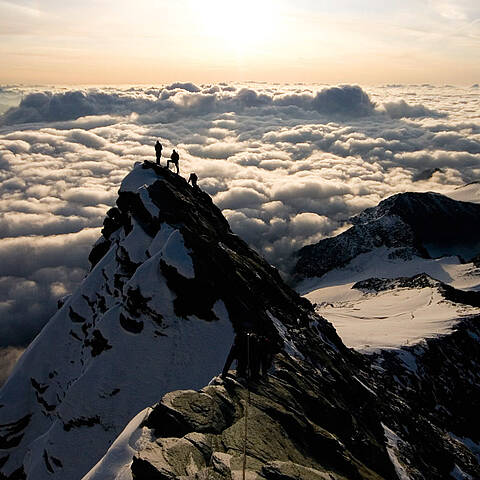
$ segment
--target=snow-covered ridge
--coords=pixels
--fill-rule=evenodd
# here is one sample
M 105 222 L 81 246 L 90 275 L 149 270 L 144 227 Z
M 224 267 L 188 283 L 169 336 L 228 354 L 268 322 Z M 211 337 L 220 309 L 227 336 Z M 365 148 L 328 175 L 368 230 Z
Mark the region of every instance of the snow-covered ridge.
M 277 272 L 231 232 L 227 222 L 208 195 L 189 186 L 184 179 L 147 161 L 135 167 L 122 183 L 117 204 L 108 213 L 100 239 L 95 244 L 90 255 L 92 269 L 78 289 L 64 303 L 21 358 L 11 376 L 0 392 L 0 477 L 15 475 L 36 480 L 59 478 L 79 479 L 88 472 L 130 420 L 141 411 L 154 404 L 168 391 L 184 388 L 199 388 L 220 372 L 233 340 L 234 330 L 247 321 L 252 328 L 274 336 L 279 334 L 269 318 L 270 312 L 284 325 L 310 322 L 313 308 L 282 282 Z M 334 331 L 324 322 L 327 337 L 341 345 Z
M 318 306 L 316 311 L 332 322 L 347 345 L 363 352 L 370 352 L 385 348 L 400 348 L 405 345 L 420 343 L 426 338 L 449 333 L 462 318 L 479 313 L 480 270 L 478 268 L 478 257 L 480 253 L 480 230 L 474 227 L 480 223 L 480 204 L 457 201 L 436 193 L 406 193 L 395 195 L 366 210 L 351 220 L 353 227 L 337 236 L 303 248 L 298 253 L 298 261 L 294 271 L 298 290 Z
M 236 236 L 208 195 L 189 186 L 184 179 L 147 161 L 133 170 L 123 184 L 116 204 L 105 219 L 102 238 L 95 244 L 90 255 L 92 269 L 78 290 L 71 295 L 24 355 L 14 373 L 0 393 L 0 480 L 88 479 L 143 480 L 154 478 L 197 480 L 203 476 L 220 480 L 241 478 L 244 450 L 247 477 L 260 479 L 395 478 L 395 471 L 404 471 L 413 478 L 445 479 L 452 470 L 480 477 L 480 469 L 470 446 L 478 443 L 476 398 L 480 398 L 478 373 L 480 332 L 472 319 L 460 324 L 453 334 L 418 347 L 371 359 L 345 347 L 332 326 L 316 313 L 312 305 L 284 284 L 277 272 Z M 234 330 L 247 328 L 282 345 L 268 377 L 250 382 L 250 394 L 240 380 L 209 379 L 219 373 L 231 344 Z M 384 264 L 401 266 L 402 257 L 385 249 Z M 328 272 L 337 281 L 344 275 L 359 274 L 348 266 Z M 470 407 L 459 404 L 455 384 L 472 399 Z M 371 277 L 391 277 L 378 274 L 378 264 L 370 260 Z M 457 280 L 473 287 L 473 273 Z M 444 272 L 467 267 L 458 263 L 444 268 Z M 442 359 L 444 343 L 448 348 L 448 359 Z M 379 249 L 355 257 L 375 255 Z M 472 353 L 464 359 L 463 348 Z M 441 378 L 435 376 L 438 362 Z
M 306 297 L 316 305 L 316 311 L 334 324 L 340 336 L 347 346 L 369 353 L 383 348 L 398 349 L 405 345 L 417 344 L 428 338 L 451 333 L 453 328 L 466 317 L 480 313 L 480 269 L 473 263 L 461 263 L 457 257 L 446 257 L 438 259 L 427 259 L 414 256 L 409 259 L 398 258 L 392 255 L 392 250 L 382 247 L 357 256 L 344 267 L 332 270 L 321 277 L 306 280 L 299 285 Z
M 476 182 L 471 182 L 465 185 L 463 185 L 448 193 L 446 195 L 455 200 L 467 202 L 480 203 L 480 181 L 474 181 Z

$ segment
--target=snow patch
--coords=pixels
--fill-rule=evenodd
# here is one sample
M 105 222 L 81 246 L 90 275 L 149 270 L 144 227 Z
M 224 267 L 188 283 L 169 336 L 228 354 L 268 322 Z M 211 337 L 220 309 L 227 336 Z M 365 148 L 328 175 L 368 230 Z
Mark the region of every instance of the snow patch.
M 402 349 L 398 350 L 396 350 L 396 354 L 402 361 L 406 368 L 412 372 L 416 375 L 418 374 L 418 370 L 417 359 L 413 353 L 409 351 Z
M 135 263 L 140 263 L 147 259 L 146 251 L 151 243 L 152 239 L 135 220 L 133 217 L 131 220 L 132 221 L 133 229 L 121 243 L 121 246 L 123 246 L 127 252 L 130 260 Z
M 455 200 L 476 203 L 480 203 L 480 182 L 477 181 L 458 187 L 453 191 L 444 193 L 447 196 Z
M 161 257 L 167 264 L 176 268 L 179 274 L 186 278 L 191 279 L 195 277 L 192 259 L 190 255 L 190 251 L 185 248 L 183 237 L 179 230 L 176 230 L 171 233 L 161 251 Z
M 138 192 L 144 206 L 153 218 L 158 218 L 160 211 L 158 207 L 154 204 L 151 198 L 147 189 L 149 187 L 146 185 L 144 185 L 138 189 Z
M 295 344 L 289 335 L 287 329 L 280 320 L 279 320 L 269 312 L 267 311 L 268 316 L 269 316 L 281 337 L 284 341 L 285 345 L 285 352 L 289 355 L 293 357 L 297 358 L 304 361 L 304 356 L 297 348 Z
M 149 247 L 148 252 L 152 257 L 159 252 L 160 252 L 170 236 L 176 229 L 166 223 L 162 223 L 160 228 Z
M 371 353 L 383 349 L 398 349 L 403 346 L 417 344 L 428 338 L 450 333 L 452 328 L 461 318 L 480 313 L 480 308 L 447 302 L 436 287 L 414 288 L 398 288 L 380 291 L 369 291 L 351 288 L 356 282 L 374 277 L 385 278 L 410 277 L 424 272 L 432 277 L 457 288 L 476 291 L 480 288 L 480 271 L 471 264 L 461 264 L 457 257 L 448 257 L 440 259 L 423 259 L 416 257 L 409 261 L 391 257 L 392 250 L 383 247 L 368 253 L 360 255 L 346 266 L 329 272 L 316 281 L 316 288 L 303 295 L 316 305 L 316 312 L 332 323 L 345 344 L 365 353 Z M 416 364 L 402 353 L 404 362 L 416 374 Z M 303 287 L 313 287 L 313 283 L 302 283 Z
M 473 455 L 475 455 L 479 463 L 480 463 L 480 443 L 475 442 L 471 439 L 467 437 L 459 437 L 450 432 L 449 431 L 449 435 L 454 439 L 462 443 L 467 448 L 471 451 Z
M 398 458 L 398 445 L 401 440 L 395 433 L 382 423 L 386 440 L 386 445 L 388 454 L 391 461 L 394 467 L 399 480 L 411 480 L 405 469 L 401 463 Z
M 357 377 L 354 374 L 353 378 L 368 391 L 374 395 L 375 396 L 377 396 L 377 394 L 369 387 L 364 383 Z
M 135 164 L 134 168 L 124 179 L 119 190 L 119 193 L 124 192 L 131 192 L 136 193 L 141 188 L 154 183 L 160 179 L 153 169 L 149 168 L 142 168 L 143 164 L 139 162 Z
M 136 415 L 128 424 L 124 430 L 110 447 L 105 455 L 81 480 L 132 480 L 131 465 L 135 454 L 138 450 L 136 447 L 144 432 L 140 427 L 142 423 L 148 416 L 153 409 L 148 407 Z
M 462 471 L 460 467 L 459 466 L 455 464 L 454 468 L 451 473 L 450 471 L 450 476 L 456 480 L 474 480 L 474 478 L 470 475 L 469 475 Z

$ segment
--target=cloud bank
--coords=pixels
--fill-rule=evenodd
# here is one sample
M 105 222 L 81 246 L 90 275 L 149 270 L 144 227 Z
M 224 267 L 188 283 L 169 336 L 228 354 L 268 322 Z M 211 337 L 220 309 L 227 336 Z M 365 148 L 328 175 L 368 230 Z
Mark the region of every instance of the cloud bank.
M 124 115 L 134 112 L 143 117 L 144 123 L 150 123 L 154 118 L 158 121 L 166 120 L 171 121 L 184 116 L 201 116 L 214 113 L 243 112 L 260 115 L 283 111 L 291 115 L 292 111 L 297 109 L 307 114 L 314 112 L 325 115 L 350 118 L 368 116 L 376 113 L 375 104 L 370 97 L 361 87 L 353 85 L 330 86 L 316 90 L 305 88 L 286 90 L 268 88 L 260 90 L 247 86 L 233 88 L 229 85 L 215 85 L 201 88 L 191 83 L 176 83 L 160 88 L 132 88 L 124 90 L 100 89 L 77 90 L 56 92 L 48 91 L 41 91 L 29 93 L 22 99 L 19 106 L 8 109 L 0 119 L 0 124 L 11 125 L 24 123 L 49 122 L 72 120 L 87 116 L 109 115 Z M 405 101 L 385 103 L 382 110 L 392 118 L 441 116 L 441 114 L 420 105 L 409 105 Z M 255 112 L 248 111 L 255 108 Z
M 228 219 L 233 229 L 281 270 L 287 269 L 292 252 L 304 245 L 346 229 L 348 218 L 394 193 L 411 190 L 444 192 L 462 184 L 480 179 L 480 103 L 478 89 L 400 85 L 380 87 L 252 84 L 208 84 L 177 83 L 160 87 L 96 88 L 82 89 L 1 87 L 0 96 L 24 96 L 20 103 L 0 116 L 0 192 L 0 347 L 23 348 L 56 309 L 56 300 L 76 287 L 86 272 L 88 253 L 99 232 L 106 211 L 114 204 L 120 182 L 136 162 L 154 158 L 153 144 L 158 137 L 163 144 L 166 157 L 174 147 L 180 151 L 181 174 L 198 173 L 200 187 L 211 194 Z

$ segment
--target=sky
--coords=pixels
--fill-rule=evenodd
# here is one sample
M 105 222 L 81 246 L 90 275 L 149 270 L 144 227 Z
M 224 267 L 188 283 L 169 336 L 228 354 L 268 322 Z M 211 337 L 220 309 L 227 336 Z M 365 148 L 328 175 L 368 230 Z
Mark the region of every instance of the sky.
M 480 3 L 475 0 L 394 0 L 387 2 L 379 0 L 242 0 L 178 0 L 174 2 L 161 0 L 140 0 L 134 3 L 124 0 L 86 0 L 78 3 L 55 0 L 0 0 L 0 83 L 45 84 L 99 84 L 162 83 L 182 80 L 197 82 L 244 81 L 346 83 L 376 84 L 397 82 L 470 85 L 479 81 L 480 73 Z

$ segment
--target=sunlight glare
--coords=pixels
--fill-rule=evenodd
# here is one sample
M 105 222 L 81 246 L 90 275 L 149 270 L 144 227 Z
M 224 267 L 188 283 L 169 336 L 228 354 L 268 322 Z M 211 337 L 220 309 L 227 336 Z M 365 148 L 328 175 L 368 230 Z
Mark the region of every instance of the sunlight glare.
M 206 34 L 221 41 L 225 47 L 234 49 L 239 53 L 253 53 L 253 49 L 271 40 L 275 32 L 276 22 L 276 14 L 274 2 L 270 0 L 245 0 L 241 1 L 227 0 L 209 0 L 202 3 L 199 15 Z

